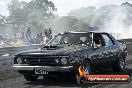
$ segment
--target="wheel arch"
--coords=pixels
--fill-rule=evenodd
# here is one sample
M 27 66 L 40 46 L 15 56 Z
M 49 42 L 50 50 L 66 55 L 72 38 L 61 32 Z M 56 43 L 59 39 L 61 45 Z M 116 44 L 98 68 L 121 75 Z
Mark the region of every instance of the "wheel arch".
M 89 61 L 90 65 L 92 65 L 92 63 L 90 59 L 91 58 L 85 58 L 84 61 L 86 60 Z
M 118 55 L 117 59 L 120 59 L 118 58 L 123 57 L 125 59 L 126 59 L 126 55 L 122 52 L 119 52 Z

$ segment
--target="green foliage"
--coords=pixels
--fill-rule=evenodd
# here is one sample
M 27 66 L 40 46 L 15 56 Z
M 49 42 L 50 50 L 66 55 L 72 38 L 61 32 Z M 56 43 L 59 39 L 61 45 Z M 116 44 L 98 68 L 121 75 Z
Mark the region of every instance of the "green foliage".
M 15 25 L 20 25 L 18 26 L 17 26 L 17 30 L 19 26 L 19 29 L 21 29 L 21 26 L 31 26 L 31 29 L 35 31 L 39 31 L 42 30 L 42 26 L 46 25 L 46 22 L 47 20 L 52 18 L 56 16 L 53 14 L 56 9 L 53 2 L 46 0 L 33 0 L 28 3 L 23 1 L 21 2 L 20 2 L 17 0 L 13 0 L 9 3 L 8 8 L 10 16 L 7 18 L 11 20 L 9 21 Z

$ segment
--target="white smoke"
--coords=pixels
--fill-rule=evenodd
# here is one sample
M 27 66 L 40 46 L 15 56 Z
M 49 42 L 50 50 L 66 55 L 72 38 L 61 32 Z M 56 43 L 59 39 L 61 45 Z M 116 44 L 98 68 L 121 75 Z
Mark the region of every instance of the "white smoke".
M 129 12 L 128 14 L 127 12 L 129 8 L 127 7 L 129 6 L 125 6 L 119 5 L 121 6 L 117 6 L 117 7 L 112 9 L 111 12 L 111 14 L 109 14 L 110 18 L 110 19 L 105 21 L 104 24 L 104 30 L 103 31 L 107 32 L 112 33 L 115 38 L 117 39 L 121 39 L 132 38 L 132 24 L 129 23 L 129 25 L 126 23 L 128 23 L 130 19 L 128 19 L 128 16 L 130 16 Z
M 119 39 L 132 38 L 132 14 L 131 16 L 132 10 L 132 4 L 131 4 L 127 2 L 126 2 L 119 5 L 109 5 L 103 6 L 99 8 L 97 8 L 91 9 L 94 7 L 90 8 L 92 7 L 81 8 L 77 10 L 71 11 L 70 14 L 69 12 L 70 16 L 74 16 L 84 21 L 85 22 L 90 26 L 99 27 L 100 29 L 99 31 L 107 32 L 112 34 L 116 39 Z

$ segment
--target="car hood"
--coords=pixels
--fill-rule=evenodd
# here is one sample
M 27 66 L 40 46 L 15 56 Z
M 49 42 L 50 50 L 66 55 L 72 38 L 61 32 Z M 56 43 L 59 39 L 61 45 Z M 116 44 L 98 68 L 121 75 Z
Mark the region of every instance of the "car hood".
M 46 47 L 42 49 L 37 49 L 24 52 L 17 54 L 18 55 L 65 55 L 75 53 L 75 52 L 83 50 L 88 48 L 88 47 L 81 45 L 82 46 L 78 45 L 66 45 L 68 46 L 58 47 L 60 46 L 54 47 Z

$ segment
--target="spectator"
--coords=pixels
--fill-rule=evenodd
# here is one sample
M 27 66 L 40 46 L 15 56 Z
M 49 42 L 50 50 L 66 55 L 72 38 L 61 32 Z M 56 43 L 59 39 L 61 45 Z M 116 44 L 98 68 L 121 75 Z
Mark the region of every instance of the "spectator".
M 50 27 L 48 31 L 49 31 L 49 40 L 52 39 L 52 31 Z
M 31 34 L 31 30 L 29 26 L 26 30 L 25 36 L 26 38 L 26 44 L 30 44 Z
M 26 30 L 26 39 L 29 41 L 31 37 L 31 30 L 29 26 Z

